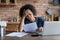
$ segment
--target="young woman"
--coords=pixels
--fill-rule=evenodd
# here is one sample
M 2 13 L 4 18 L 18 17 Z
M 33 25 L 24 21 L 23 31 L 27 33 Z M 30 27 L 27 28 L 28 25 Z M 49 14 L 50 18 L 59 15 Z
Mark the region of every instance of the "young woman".
M 20 32 L 22 32 L 24 30 L 22 29 L 21 28 L 24 24 L 33 23 L 31 22 L 36 22 L 38 29 L 35 30 L 39 31 L 43 31 L 44 21 L 42 18 L 38 17 L 34 17 L 34 16 L 36 13 L 35 7 L 30 4 L 25 4 L 27 5 L 22 6 L 19 12 L 19 16 L 21 17 L 20 25 Z

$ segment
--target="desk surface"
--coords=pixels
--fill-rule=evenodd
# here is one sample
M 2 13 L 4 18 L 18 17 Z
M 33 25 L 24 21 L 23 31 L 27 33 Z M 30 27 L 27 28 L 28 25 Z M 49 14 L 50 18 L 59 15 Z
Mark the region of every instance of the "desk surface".
M 4 40 L 60 40 L 60 36 L 59 35 L 57 36 L 58 35 L 54 36 L 41 36 L 35 37 L 31 37 L 31 35 L 27 35 L 23 37 L 4 37 Z

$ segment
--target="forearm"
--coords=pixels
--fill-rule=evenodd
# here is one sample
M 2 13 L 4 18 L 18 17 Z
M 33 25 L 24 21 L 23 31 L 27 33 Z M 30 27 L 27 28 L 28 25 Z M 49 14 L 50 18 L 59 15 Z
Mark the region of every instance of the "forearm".
M 21 28 L 19 28 L 21 33 L 23 31 L 22 27 L 24 24 L 25 17 L 22 17 L 20 21 L 19 27 Z

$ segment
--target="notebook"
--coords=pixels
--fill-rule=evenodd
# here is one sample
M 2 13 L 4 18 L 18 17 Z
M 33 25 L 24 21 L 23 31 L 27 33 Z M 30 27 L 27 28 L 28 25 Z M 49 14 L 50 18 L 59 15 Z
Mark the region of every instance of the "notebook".
M 22 36 L 28 35 L 28 33 L 22 32 L 14 32 L 10 33 L 4 36 L 15 37 L 24 37 Z

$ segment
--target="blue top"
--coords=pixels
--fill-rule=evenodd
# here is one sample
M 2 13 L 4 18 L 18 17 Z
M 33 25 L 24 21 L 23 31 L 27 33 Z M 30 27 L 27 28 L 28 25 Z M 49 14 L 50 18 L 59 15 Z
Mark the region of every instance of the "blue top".
M 44 19 L 43 19 L 39 17 L 35 17 L 35 21 L 33 22 L 36 22 L 38 28 L 45 26 L 44 25 Z M 26 24 L 33 23 L 31 21 L 26 18 L 25 19 L 24 24 Z

